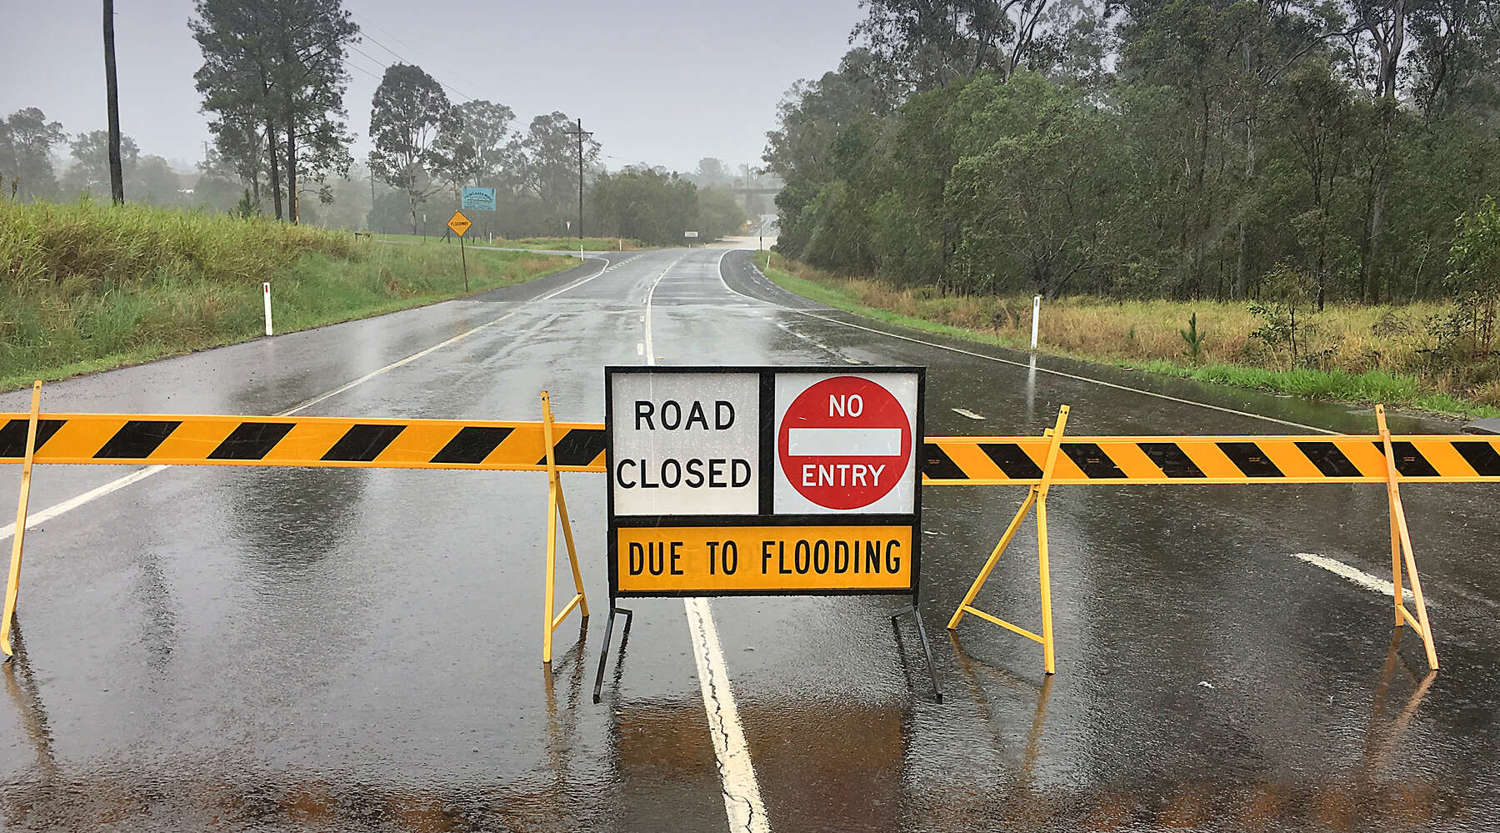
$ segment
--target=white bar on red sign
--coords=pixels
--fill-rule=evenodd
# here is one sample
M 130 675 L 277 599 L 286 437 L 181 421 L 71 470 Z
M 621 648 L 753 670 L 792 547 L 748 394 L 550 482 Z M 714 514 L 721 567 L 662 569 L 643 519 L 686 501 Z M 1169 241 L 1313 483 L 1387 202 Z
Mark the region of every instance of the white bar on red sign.
M 787 454 L 794 456 L 892 456 L 900 454 L 903 434 L 900 428 L 789 428 Z

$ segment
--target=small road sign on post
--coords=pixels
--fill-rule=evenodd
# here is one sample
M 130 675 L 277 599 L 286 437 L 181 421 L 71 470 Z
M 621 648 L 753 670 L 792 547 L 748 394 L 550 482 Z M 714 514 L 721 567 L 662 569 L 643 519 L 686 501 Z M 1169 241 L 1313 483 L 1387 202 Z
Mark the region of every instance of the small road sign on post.
M 447 223 L 448 228 L 454 232 L 460 239 L 461 259 L 463 266 L 463 272 L 465 293 L 469 293 L 469 283 L 467 278 L 466 257 L 464 249 L 464 236 L 467 230 L 472 226 L 472 222 L 460 211 L 455 211 Z
M 495 188 L 465 186 L 462 190 L 462 201 L 461 206 L 463 210 L 484 211 L 496 211 Z

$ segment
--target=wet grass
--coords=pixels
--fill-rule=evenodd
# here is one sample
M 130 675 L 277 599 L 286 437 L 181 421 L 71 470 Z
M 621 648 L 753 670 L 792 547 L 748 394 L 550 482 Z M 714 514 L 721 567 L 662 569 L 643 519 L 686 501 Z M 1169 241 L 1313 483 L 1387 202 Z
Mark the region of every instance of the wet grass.
M 1380 403 L 1455 417 L 1500 417 L 1500 382 L 1429 367 L 1432 342 L 1424 322 L 1445 311 L 1444 305 L 1428 303 L 1393 306 L 1334 306 L 1312 317 L 1306 350 L 1320 365 L 1293 367 L 1286 350 L 1272 350 L 1250 335 L 1261 323 L 1244 304 L 1216 302 L 1130 301 L 1077 297 L 1043 303 L 1039 342 L 1041 352 L 1205 382 L 1319 399 L 1367 404 Z M 880 321 L 960 339 L 1021 350 L 1029 349 L 1031 297 L 941 296 L 921 288 L 901 288 L 882 281 L 832 275 L 777 256 L 769 269 L 765 252 L 756 254 L 756 262 L 775 283 L 809 299 Z M 1194 313 L 1205 340 L 1197 361 L 1192 361 L 1180 332 Z
M 464 282 L 457 247 L 387 245 L 339 231 L 129 205 L 118 208 L 95 202 L 57 204 L 0 202 L 0 391 L 21 387 L 36 378 L 54 380 L 252 339 L 264 334 L 261 282 L 271 281 L 275 330 L 282 333 L 418 306 L 464 295 Z M 528 253 L 480 251 L 468 254 L 470 291 L 476 292 L 517 283 L 577 265 L 576 259 Z

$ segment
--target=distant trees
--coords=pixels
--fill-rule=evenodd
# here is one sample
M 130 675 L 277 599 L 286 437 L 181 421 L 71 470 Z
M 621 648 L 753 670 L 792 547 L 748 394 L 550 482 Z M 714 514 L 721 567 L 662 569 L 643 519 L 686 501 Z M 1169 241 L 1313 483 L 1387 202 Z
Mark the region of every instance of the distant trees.
M 590 195 L 592 225 L 605 235 L 637 239 L 655 245 L 680 245 L 685 231 L 698 231 L 702 240 L 711 240 L 738 231 L 745 221 L 745 215 L 731 192 L 722 188 L 701 189 L 679 174 L 644 168 L 628 167 L 617 173 L 601 173 L 596 177 Z
M 371 168 L 379 178 L 407 195 L 413 234 L 417 232 L 417 205 L 442 188 L 445 161 L 452 163 L 452 157 L 445 157 L 436 143 L 443 130 L 454 131 L 450 103 L 440 84 L 418 66 L 396 63 L 387 68 L 372 100 L 370 135 L 374 146 L 370 156 Z
M 69 144 L 73 163 L 64 174 L 63 183 L 66 190 L 71 193 L 89 192 L 97 196 L 110 193 L 111 181 L 110 148 L 110 136 L 107 130 L 96 130 L 78 134 Z M 140 154 L 137 144 L 128 136 L 121 136 L 119 156 L 123 179 L 128 180 L 133 179 Z
M 51 160 L 52 148 L 66 140 L 61 123 L 48 121 L 42 110 L 32 106 L 16 111 L 0 121 L 0 184 L 6 192 L 4 196 L 38 199 L 51 199 L 57 194 L 58 184 Z
M 1270 291 L 1271 278 L 1293 273 L 1306 282 L 1314 307 L 1329 299 L 1371 302 L 1451 293 L 1447 257 L 1463 216 L 1472 219 L 1486 195 L 1500 193 L 1500 0 L 1291 0 L 1283 3 L 1141 0 L 869 0 L 852 48 L 835 71 L 791 88 L 763 155 L 771 171 L 782 176 L 780 250 L 827 269 L 872 273 L 949 292 L 1075 292 L 1138 296 L 1244 298 Z
M 267 171 L 276 218 L 283 218 L 283 195 L 286 219 L 297 223 L 300 192 L 308 190 L 326 199 L 325 178 L 346 173 L 351 162 L 342 96 L 349 78 L 344 63 L 347 47 L 358 40 L 358 28 L 339 0 L 195 0 L 195 15 L 188 24 L 205 60 L 195 76 L 219 154 L 227 158 L 258 196 L 261 171 Z M 303 189 L 304 181 L 318 185 L 316 189 Z

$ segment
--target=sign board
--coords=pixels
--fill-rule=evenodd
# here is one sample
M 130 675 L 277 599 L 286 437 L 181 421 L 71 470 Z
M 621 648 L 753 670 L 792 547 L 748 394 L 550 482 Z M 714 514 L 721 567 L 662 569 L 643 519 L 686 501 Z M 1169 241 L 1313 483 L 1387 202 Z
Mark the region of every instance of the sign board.
M 697 231 L 684 231 L 684 238 L 699 238 L 699 232 Z
M 463 237 L 466 232 L 472 225 L 471 221 L 460 211 L 455 211 L 453 215 L 447 223 L 447 225 L 458 237 Z
M 484 211 L 496 211 L 495 189 L 490 187 L 479 187 L 465 186 L 462 190 L 462 199 L 461 206 L 463 210 Z
M 606 369 L 606 455 L 609 479 L 609 570 L 611 597 L 776 594 L 915 593 L 920 565 L 920 486 L 915 452 L 922 447 L 923 369 L 856 367 L 757 368 L 723 367 L 611 367 Z

